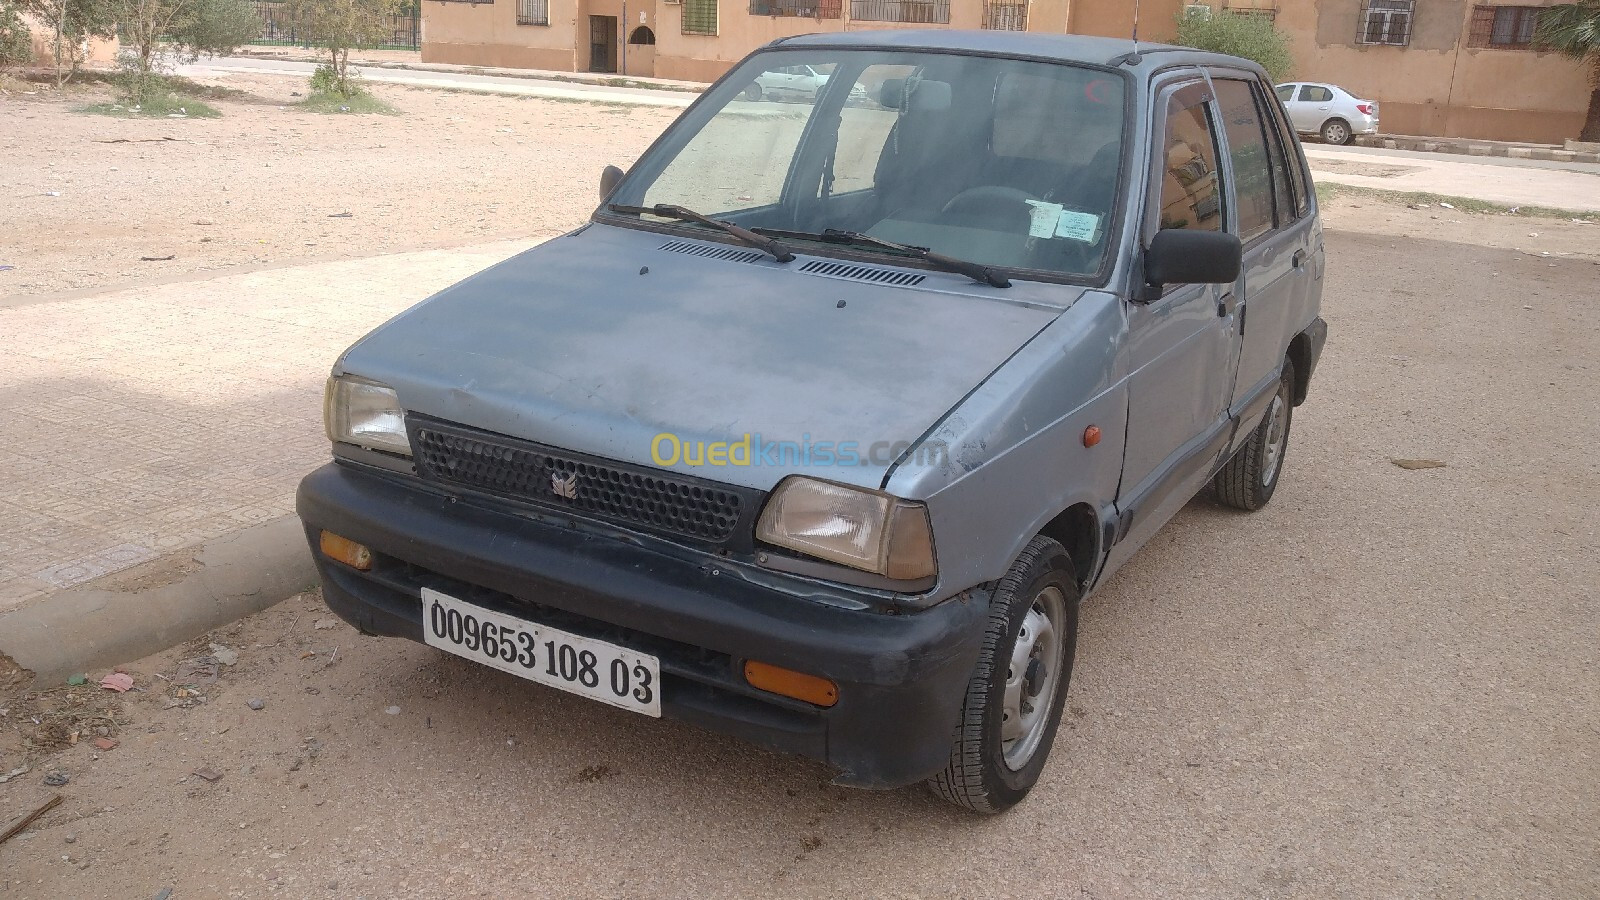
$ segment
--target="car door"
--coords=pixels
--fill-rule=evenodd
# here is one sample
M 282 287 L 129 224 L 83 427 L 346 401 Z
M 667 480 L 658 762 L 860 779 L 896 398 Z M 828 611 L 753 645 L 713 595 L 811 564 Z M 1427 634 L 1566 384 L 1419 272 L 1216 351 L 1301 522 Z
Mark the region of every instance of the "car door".
M 1128 303 L 1129 410 L 1123 480 L 1117 500 L 1124 538 L 1113 550 L 1112 564 L 1138 547 L 1206 482 L 1230 436 L 1227 411 L 1239 354 L 1231 285 L 1168 284 L 1158 297 Z M 1143 233 L 1144 247 L 1160 228 L 1226 230 L 1229 226 L 1219 110 L 1208 83 L 1191 75 L 1158 88 L 1153 108 L 1158 111 L 1151 136 L 1154 146 Z
M 1243 245 L 1242 272 L 1236 292 L 1240 354 L 1229 404 L 1230 414 L 1241 424 L 1240 435 L 1255 422 L 1276 385 L 1290 337 L 1288 331 L 1296 290 L 1303 290 L 1309 225 L 1297 218 L 1292 183 L 1268 86 L 1249 74 L 1218 71 L 1213 80 L 1228 148 L 1226 161 L 1235 227 Z
M 1291 111 L 1291 116 L 1294 126 L 1298 131 L 1310 133 L 1319 131 L 1328 115 L 1333 99 L 1332 91 L 1325 86 L 1313 84 L 1304 84 L 1300 87 L 1295 106 Z
M 1295 105 L 1298 101 L 1297 96 L 1300 85 L 1295 83 L 1277 85 L 1275 89 L 1275 94 L 1286 112 L 1292 118 Z

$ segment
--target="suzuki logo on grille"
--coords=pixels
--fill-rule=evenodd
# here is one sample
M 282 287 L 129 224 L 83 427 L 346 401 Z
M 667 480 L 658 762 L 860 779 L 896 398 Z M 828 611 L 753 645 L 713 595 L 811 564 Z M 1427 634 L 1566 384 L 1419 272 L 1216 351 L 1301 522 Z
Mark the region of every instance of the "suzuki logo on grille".
M 575 500 L 577 496 L 577 472 L 556 472 L 551 475 L 551 487 L 556 496 L 569 500 Z

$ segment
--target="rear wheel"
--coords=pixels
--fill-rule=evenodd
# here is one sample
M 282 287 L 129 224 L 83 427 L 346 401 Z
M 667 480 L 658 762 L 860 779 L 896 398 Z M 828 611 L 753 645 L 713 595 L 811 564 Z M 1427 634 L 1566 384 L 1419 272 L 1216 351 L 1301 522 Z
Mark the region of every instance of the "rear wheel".
M 1331 119 L 1322 126 L 1321 137 L 1324 142 L 1333 145 L 1346 145 L 1352 140 L 1353 136 L 1351 129 L 1348 123 L 1341 119 Z
M 1293 362 L 1285 360 L 1277 390 L 1262 421 L 1247 440 L 1217 474 L 1213 481 L 1215 495 L 1222 504 L 1247 511 L 1255 511 L 1265 506 L 1273 495 L 1281 474 L 1292 422 L 1294 374 Z
M 928 783 L 944 799 L 981 813 L 1000 813 L 1023 799 L 1037 781 L 1048 758 L 1059 722 L 1072 670 L 1077 633 L 1078 591 L 1070 558 L 1064 548 L 1052 539 L 1037 535 L 1028 545 L 994 591 L 978 664 L 969 683 L 946 769 Z
M 743 94 L 746 99 L 753 101 L 758 101 L 762 99 L 763 95 L 763 91 L 759 84 L 752 83 L 744 90 Z

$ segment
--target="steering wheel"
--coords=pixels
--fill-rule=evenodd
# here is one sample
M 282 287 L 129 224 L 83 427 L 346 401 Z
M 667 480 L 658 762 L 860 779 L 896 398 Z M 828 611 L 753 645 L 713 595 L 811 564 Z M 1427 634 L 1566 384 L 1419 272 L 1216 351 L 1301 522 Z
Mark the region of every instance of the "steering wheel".
M 983 185 L 963 190 L 941 208 L 941 215 L 950 216 L 968 215 L 978 219 L 1001 218 L 1009 220 L 1006 224 L 1021 225 L 1008 230 L 1027 231 L 1031 222 L 1029 201 L 1039 199 L 1024 191 L 1012 187 L 993 185 Z

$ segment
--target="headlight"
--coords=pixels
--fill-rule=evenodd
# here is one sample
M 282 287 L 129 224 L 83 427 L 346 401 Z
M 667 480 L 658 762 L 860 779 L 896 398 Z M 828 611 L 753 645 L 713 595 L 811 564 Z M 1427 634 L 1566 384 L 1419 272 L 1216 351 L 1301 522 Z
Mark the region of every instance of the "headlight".
M 346 443 L 410 457 L 412 453 L 405 427 L 403 410 L 393 389 L 378 383 L 347 375 L 330 377 L 325 391 L 325 426 L 329 439 L 337 443 Z
M 793 475 L 780 483 L 766 505 L 755 532 L 759 540 L 840 564 L 902 580 L 930 577 L 936 572 L 930 524 L 926 506 L 878 492 Z

